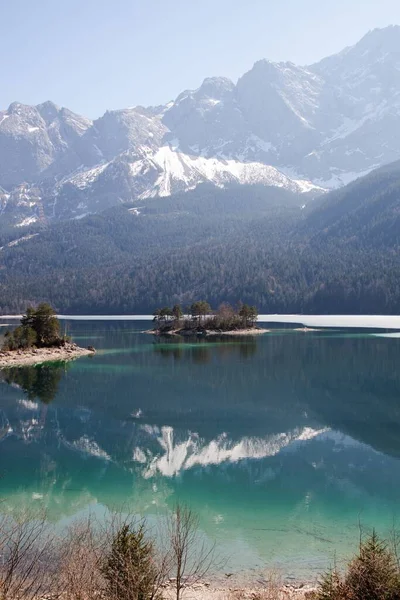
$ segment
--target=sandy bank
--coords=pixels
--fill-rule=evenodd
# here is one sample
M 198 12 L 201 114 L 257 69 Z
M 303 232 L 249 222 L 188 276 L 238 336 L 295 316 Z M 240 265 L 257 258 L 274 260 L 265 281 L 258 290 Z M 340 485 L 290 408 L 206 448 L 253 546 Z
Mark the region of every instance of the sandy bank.
M 21 351 L 23 350 L 6 352 L 0 350 L 0 368 L 19 366 L 32 366 L 46 362 L 63 361 L 69 361 L 84 356 L 93 355 L 95 351 L 79 347 L 74 344 L 68 344 L 62 347 L 43 348 Z

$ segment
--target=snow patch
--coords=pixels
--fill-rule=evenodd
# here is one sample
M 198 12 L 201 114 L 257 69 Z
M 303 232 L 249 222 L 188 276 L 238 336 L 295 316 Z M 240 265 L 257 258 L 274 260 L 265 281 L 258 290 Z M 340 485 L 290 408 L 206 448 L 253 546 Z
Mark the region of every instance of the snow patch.
M 366 170 L 357 172 L 351 172 L 353 171 L 346 172 L 333 174 L 329 180 L 320 179 L 314 180 L 314 183 L 328 189 L 335 189 L 346 185 L 368 174 L 379 166 L 381 165 L 377 164 L 372 166 Z
M 221 103 L 221 102 L 222 101 L 211 98 L 208 98 L 202 101 L 205 102 L 211 106 L 215 106 Z
M 58 187 L 59 189 L 63 184 L 69 183 L 73 185 L 77 188 L 82 190 L 86 188 L 94 182 L 98 178 L 101 173 L 103 173 L 110 163 L 107 162 L 90 169 L 81 169 L 76 172 L 70 176 L 63 179 Z
M 36 234 L 32 234 L 19 238 L 8 243 L 6 246 L 9 247 L 17 246 L 20 243 L 26 241 L 35 237 L 39 235 L 37 232 Z M 0 246 L 0 251 L 4 249 L 4 246 L 2 246 L 1 248 Z
M 30 217 L 29 216 L 15 226 L 17 227 L 23 227 L 28 226 L 37 222 L 38 220 L 38 218 L 34 216 Z
M 284 174 L 274 167 L 256 162 L 242 162 L 233 159 L 207 158 L 200 156 L 189 155 L 176 151 L 170 144 L 162 147 L 152 154 L 148 154 L 144 157 L 130 164 L 130 169 L 132 177 L 141 176 L 149 170 L 159 173 L 153 185 L 141 193 L 139 197 L 143 199 L 157 196 L 166 197 L 177 191 L 192 189 L 202 183 L 209 182 L 219 187 L 223 187 L 231 183 L 246 184 L 259 184 L 284 188 L 299 193 L 305 193 L 319 188 L 310 182 L 303 180 L 294 180 Z

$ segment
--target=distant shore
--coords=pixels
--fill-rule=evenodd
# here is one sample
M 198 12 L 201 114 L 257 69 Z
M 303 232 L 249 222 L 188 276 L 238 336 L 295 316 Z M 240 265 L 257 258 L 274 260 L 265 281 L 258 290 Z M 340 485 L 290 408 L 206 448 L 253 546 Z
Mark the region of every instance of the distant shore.
M 385 329 L 400 330 L 400 315 L 367 315 L 353 314 L 339 315 L 335 314 L 323 315 L 297 314 L 258 314 L 258 323 L 267 324 L 284 324 L 293 325 L 295 329 L 300 326 L 312 328 L 330 328 Z M 83 321 L 153 321 L 153 315 L 124 314 L 67 315 L 61 314 L 57 316 L 60 320 Z M 15 320 L 20 319 L 23 315 L 0 315 L 0 320 Z
M 0 368 L 27 366 L 33 366 L 47 362 L 64 361 L 69 361 L 84 356 L 94 355 L 95 351 L 79 347 L 72 343 L 64 346 L 12 351 L 0 351 Z

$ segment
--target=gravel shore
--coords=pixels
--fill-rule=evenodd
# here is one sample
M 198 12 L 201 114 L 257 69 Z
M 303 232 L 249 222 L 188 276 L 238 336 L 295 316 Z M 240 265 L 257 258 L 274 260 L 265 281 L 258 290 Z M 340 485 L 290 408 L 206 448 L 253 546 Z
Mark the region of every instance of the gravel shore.
M 67 361 L 75 359 L 79 357 L 93 355 L 95 351 L 80 347 L 72 343 L 61 347 L 41 348 L 37 349 L 12 351 L 4 351 L 0 352 L 0 368 L 4 368 L 18 366 L 32 366 L 46 362 Z
M 229 586 L 224 586 L 218 587 L 204 582 L 185 587 L 183 597 L 187 600 L 307 600 L 312 598 L 312 592 L 315 591 L 315 586 L 307 585 L 294 585 L 268 586 L 264 587 L 260 586 L 255 587 Z M 163 597 L 167 600 L 174 600 L 174 589 L 172 585 L 167 585 L 163 590 Z

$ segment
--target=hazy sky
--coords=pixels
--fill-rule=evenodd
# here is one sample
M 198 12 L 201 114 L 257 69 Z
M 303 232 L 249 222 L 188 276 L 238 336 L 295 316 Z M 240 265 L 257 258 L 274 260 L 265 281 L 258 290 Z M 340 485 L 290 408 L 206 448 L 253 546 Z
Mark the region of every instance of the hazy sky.
M 400 23 L 400 0 L 245 0 L 0 0 L 1 35 L 0 40 L 1 64 L 0 108 L 5 108 L 14 100 L 33 105 L 48 99 L 92 118 L 99 117 L 105 110 L 137 105 L 161 104 L 175 97 L 184 89 L 198 87 L 206 76 L 223 75 L 235 80 L 259 59 L 287 60 L 306 65 L 358 41 L 369 29 Z

